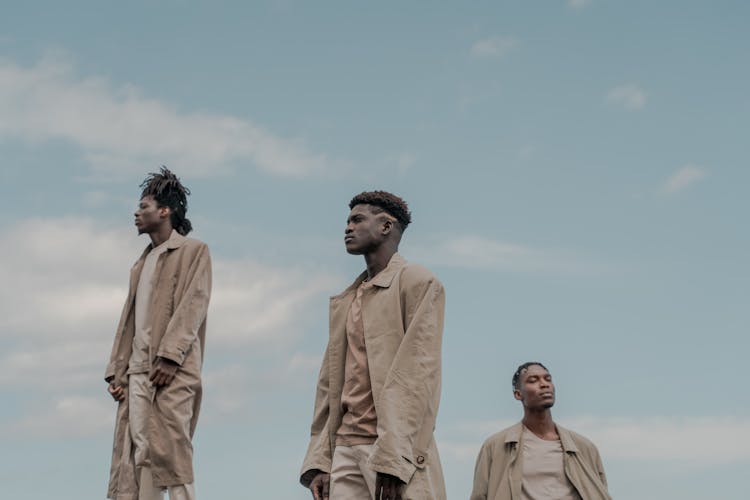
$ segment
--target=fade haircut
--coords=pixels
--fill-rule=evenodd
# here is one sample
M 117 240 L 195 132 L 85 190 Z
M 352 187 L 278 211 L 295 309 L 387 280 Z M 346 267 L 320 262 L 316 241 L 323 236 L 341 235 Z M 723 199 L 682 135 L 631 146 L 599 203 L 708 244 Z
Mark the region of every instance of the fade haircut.
M 522 374 L 531 366 L 540 366 L 548 372 L 550 371 L 540 362 L 533 361 L 531 362 L 527 362 L 520 365 L 515 372 L 512 378 L 512 385 L 514 390 L 519 390 L 519 386 Z
M 375 210 L 376 213 L 384 211 L 395 218 L 398 222 L 402 233 L 411 222 L 411 214 L 405 201 L 401 198 L 389 192 L 375 190 L 377 191 L 363 192 L 355 196 L 349 203 L 349 208 L 353 209 L 355 205 L 366 204 L 376 207 L 381 210 Z
M 178 177 L 165 166 L 162 166 L 159 173 L 149 173 L 147 177 L 139 186 L 142 188 L 141 199 L 146 196 L 152 196 L 159 207 L 167 207 L 171 209 L 171 214 L 170 218 L 172 226 L 180 235 L 187 235 L 192 229 L 191 222 L 186 217 L 187 208 L 188 208 L 187 198 L 190 194 L 190 190 L 182 185 Z

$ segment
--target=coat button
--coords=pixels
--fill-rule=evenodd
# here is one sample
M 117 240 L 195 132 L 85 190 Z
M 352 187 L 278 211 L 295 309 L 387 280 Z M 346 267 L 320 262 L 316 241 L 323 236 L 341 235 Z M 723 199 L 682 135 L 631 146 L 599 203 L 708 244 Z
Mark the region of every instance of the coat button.
M 421 465 L 422 464 L 423 464 L 425 460 L 424 456 L 421 456 L 421 455 L 417 457 L 417 463 Z

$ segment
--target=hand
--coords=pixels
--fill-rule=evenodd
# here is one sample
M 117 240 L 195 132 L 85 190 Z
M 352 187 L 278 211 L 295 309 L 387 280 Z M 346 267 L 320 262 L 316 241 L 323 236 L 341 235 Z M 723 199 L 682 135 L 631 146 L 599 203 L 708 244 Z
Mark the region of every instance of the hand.
M 375 500 L 402 500 L 401 492 L 402 488 L 405 483 L 395 476 L 379 472 L 378 471 L 376 480 L 375 495 Z
M 323 500 L 329 498 L 330 478 L 330 474 L 324 472 L 320 472 L 315 476 L 311 482 L 309 487 L 315 500 Z
M 161 357 L 158 357 L 152 368 L 149 379 L 155 387 L 159 387 L 169 385 L 174 379 L 176 373 L 180 366 L 175 362 L 169 359 Z
M 115 401 L 120 402 L 124 400 L 125 398 L 124 388 L 121 386 L 117 386 L 113 383 L 108 384 L 108 391 Z

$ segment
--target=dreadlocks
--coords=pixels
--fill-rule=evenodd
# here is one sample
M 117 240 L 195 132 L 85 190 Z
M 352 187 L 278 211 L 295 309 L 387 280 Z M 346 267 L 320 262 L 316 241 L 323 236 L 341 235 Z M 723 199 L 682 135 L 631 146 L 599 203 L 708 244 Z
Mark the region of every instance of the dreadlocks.
M 349 203 L 349 208 L 351 209 L 360 204 L 367 204 L 376 207 L 394 217 L 398 222 L 402 233 L 411 222 L 411 214 L 409 211 L 407 203 L 401 198 L 391 193 L 384 191 L 372 191 L 370 192 L 363 192 L 355 196 Z
M 518 390 L 521 376 L 529 367 L 534 365 L 542 367 L 544 370 L 549 371 L 542 363 L 538 362 L 526 362 L 519 366 L 515 372 L 512 379 L 513 390 Z
M 167 207 L 171 209 L 171 214 L 170 218 L 172 226 L 180 235 L 187 235 L 192 229 L 191 222 L 186 218 L 186 214 L 188 206 L 187 201 L 187 196 L 190 195 L 190 190 L 181 184 L 179 178 L 166 167 L 162 166 L 159 173 L 149 173 L 145 180 L 139 185 L 142 189 L 141 198 L 148 196 L 152 196 L 159 207 Z

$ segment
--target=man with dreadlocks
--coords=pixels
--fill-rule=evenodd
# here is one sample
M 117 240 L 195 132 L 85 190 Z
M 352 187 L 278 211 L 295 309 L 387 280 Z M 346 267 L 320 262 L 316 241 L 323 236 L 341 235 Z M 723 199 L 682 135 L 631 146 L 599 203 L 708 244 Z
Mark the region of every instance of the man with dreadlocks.
M 344 240 L 347 253 L 364 256 L 366 269 L 350 287 L 330 300 L 330 334 L 319 377 L 309 446 L 301 472 L 300 482 L 310 489 L 314 499 L 441 500 L 446 498 L 441 466 L 433 435 L 440 396 L 441 374 L 441 347 L 445 299 L 443 285 L 425 268 L 405 261 L 397 252 L 403 232 L 412 220 L 406 202 L 391 193 L 376 191 L 361 193 L 351 200 Z
M 201 370 L 204 348 L 207 310 L 211 286 L 211 263 L 208 248 L 205 243 L 186 237 L 193 227 L 186 217 L 188 189 L 164 166 L 160 173 L 151 173 L 141 185 L 142 191 L 134 222 L 140 234 L 148 234 L 150 243 L 131 270 L 129 291 L 117 330 L 110 361 L 105 374 L 109 393 L 118 404 L 108 498 L 119 500 L 142 500 L 163 499 L 164 489 L 168 490 L 170 500 L 195 500 L 191 441 L 197 421 L 201 399 Z
M 550 372 L 540 362 L 528 362 L 519 366 L 512 379 L 514 397 L 523 404 L 524 416 L 521 422 L 488 438 L 482 446 L 476 463 L 473 489 L 470 500 L 509 500 L 513 499 L 530 500 L 611 500 L 601 459 L 595 445 L 583 436 L 559 426 L 552 420 L 551 409 L 555 401 L 555 389 Z

